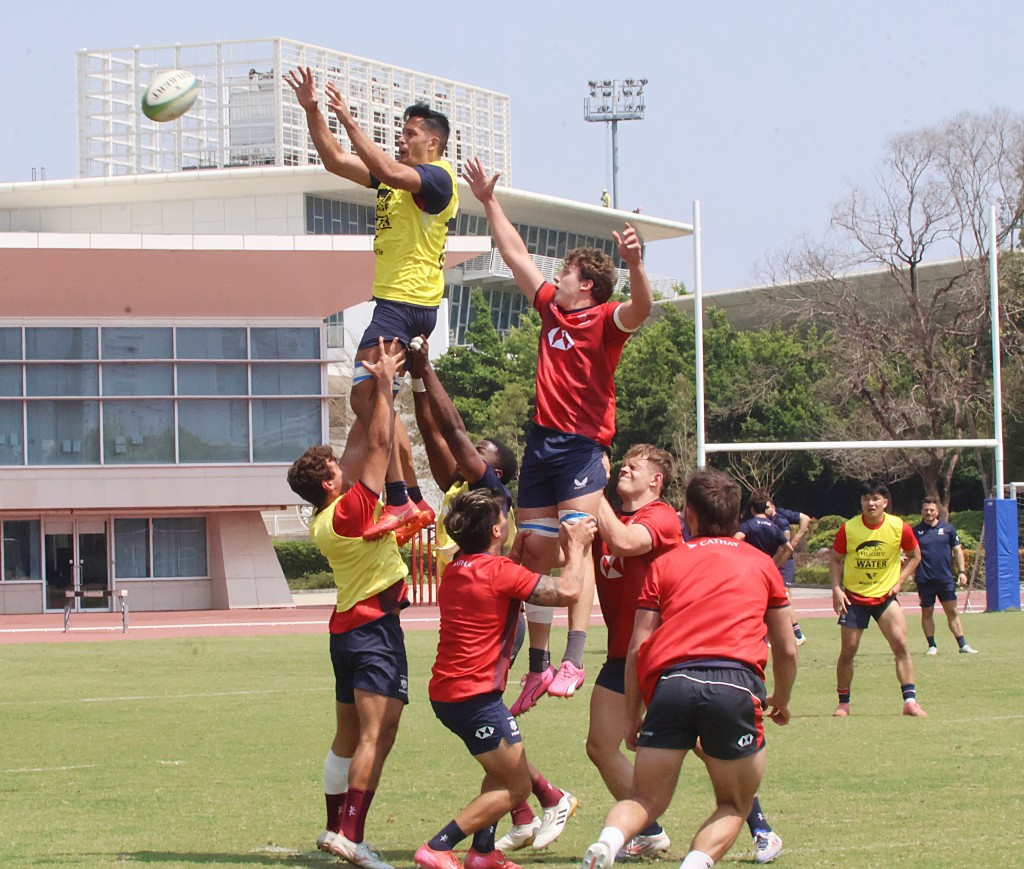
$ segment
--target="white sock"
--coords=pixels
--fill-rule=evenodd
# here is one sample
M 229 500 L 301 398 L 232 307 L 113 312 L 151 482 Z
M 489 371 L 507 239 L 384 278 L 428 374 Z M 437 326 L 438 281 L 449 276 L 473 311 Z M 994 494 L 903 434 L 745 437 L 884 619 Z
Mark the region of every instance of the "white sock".
M 324 762 L 323 772 L 324 794 L 338 794 L 345 793 L 348 788 L 348 776 L 351 758 L 344 758 L 337 755 L 330 748 Z
M 625 837 L 623 832 L 617 828 L 611 826 L 607 826 L 600 832 L 599 841 L 608 845 L 613 861 L 625 843 Z
M 688 853 L 680 865 L 680 869 L 710 869 L 714 866 L 714 862 L 710 856 L 703 852 L 694 850 Z

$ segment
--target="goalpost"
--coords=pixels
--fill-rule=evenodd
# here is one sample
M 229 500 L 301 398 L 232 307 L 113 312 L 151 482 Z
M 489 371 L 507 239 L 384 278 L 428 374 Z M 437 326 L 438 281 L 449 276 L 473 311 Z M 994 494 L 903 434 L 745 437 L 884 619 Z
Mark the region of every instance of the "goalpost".
M 721 443 L 706 443 L 703 334 L 703 311 L 700 202 L 695 200 L 693 207 L 694 247 L 694 285 L 696 429 L 697 468 L 706 468 L 707 453 L 758 451 L 818 451 L 842 449 L 914 449 L 942 447 L 947 448 L 993 448 L 995 469 L 994 497 L 985 501 L 983 540 L 978 542 L 984 547 L 988 610 L 1020 609 L 1020 576 L 1018 550 L 1016 489 L 1011 499 L 1005 498 L 1003 460 L 1003 430 L 999 336 L 998 262 L 996 208 L 989 206 L 990 250 L 989 254 L 991 343 L 993 375 L 993 437 L 966 439 L 931 439 L 892 441 L 832 441 Z

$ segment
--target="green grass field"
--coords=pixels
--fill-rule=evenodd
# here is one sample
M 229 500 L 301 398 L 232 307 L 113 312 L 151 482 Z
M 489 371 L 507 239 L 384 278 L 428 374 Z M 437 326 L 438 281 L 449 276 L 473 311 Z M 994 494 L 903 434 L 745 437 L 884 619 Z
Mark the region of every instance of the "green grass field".
M 314 838 L 323 826 L 322 763 L 335 724 L 326 635 L 0 646 L 0 863 L 4 866 L 322 866 L 342 863 L 315 851 Z M 831 619 L 808 620 L 790 726 L 768 728 L 768 773 L 761 790 L 762 804 L 787 847 L 775 865 L 794 867 L 859 866 L 1020 866 L 1024 861 L 1022 760 L 1024 615 L 1009 613 L 965 616 L 966 636 L 981 654 L 961 657 L 943 623 L 939 633 L 940 655 L 915 657 L 920 700 L 931 716 L 924 720 L 904 718 L 890 654 L 875 627 L 864 636 L 853 693 L 853 717 L 832 720 L 837 629 Z M 454 815 L 479 786 L 479 770 L 459 741 L 434 720 L 425 693 L 436 637 L 427 631 L 408 634 L 413 695 L 369 819 L 368 838 L 399 869 L 411 866 L 414 849 Z M 599 831 L 610 800 L 584 753 L 589 686 L 602 661 L 603 631 L 594 630 L 589 643 L 586 688 L 571 701 L 546 700 L 521 720 L 530 757 L 554 783 L 579 795 L 582 805 L 561 839 L 544 852 L 516 852 L 526 866 L 574 867 Z M 710 792 L 702 765 L 692 756 L 685 763 L 675 801 L 663 821 L 674 842 L 665 866 L 677 866 L 697 825 L 710 810 Z M 744 835 L 722 864 L 753 864 L 749 839 Z M 910 616 L 914 650 L 924 652 L 916 615 Z M 554 647 L 561 650 L 565 635 L 556 631 Z

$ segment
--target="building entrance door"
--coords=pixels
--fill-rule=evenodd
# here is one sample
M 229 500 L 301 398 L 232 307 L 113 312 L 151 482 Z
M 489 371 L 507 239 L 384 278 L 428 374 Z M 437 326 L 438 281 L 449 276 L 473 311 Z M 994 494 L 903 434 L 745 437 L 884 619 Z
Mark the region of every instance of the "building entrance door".
M 63 610 L 66 602 L 65 591 L 70 590 L 105 590 L 109 588 L 109 562 L 107 521 L 100 519 L 70 519 L 66 520 L 47 520 L 44 524 L 44 574 L 47 611 Z M 107 597 L 78 597 L 72 603 L 72 611 L 89 610 L 112 610 L 112 600 Z

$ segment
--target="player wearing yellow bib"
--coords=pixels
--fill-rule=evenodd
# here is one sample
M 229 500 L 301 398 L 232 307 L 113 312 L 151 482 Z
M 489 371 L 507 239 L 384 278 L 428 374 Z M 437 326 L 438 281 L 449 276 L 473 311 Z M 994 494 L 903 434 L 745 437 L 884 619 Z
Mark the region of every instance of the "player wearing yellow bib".
M 900 518 L 886 513 L 890 498 L 888 489 L 880 480 L 869 480 L 861 484 L 861 515 L 846 522 L 837 532 L 829 566 L 834 608 L 841 627 L 841 648 L 836 667 L 839 701 L 834 717 L 847 717 L 850 713 L 850 697 L 855 658 L 863 632 L 874 618 L 894 654 L 897 677 L 901 687 L 904 715 L 923 717 L 927 715 L 917 702 L 913 663 L 907 640 L 906 622 L 896 597 L 906 579 L 915 571 L 921 559 L 921 552 L 912 528 Z M 901 552 L 906 554 L 906 560 L 901 563 Z
M 392 747 L 404 706 L 408 701 L 408 665 L 398 613 L 408 602 L 405 578 L 407 572 L 392 534 L 371 543 L 363 540 L 363 530 L 374 521 L 392 447 L 395 416 L 392 404 L 391 384 L 405 357 L 396 341 L 386 352 L 380 339 L 378 361 L 366 363 L 376 387 L 370 398 L 369 415 L 359 421 L 366 428 L 365 461 L 355 483 L 338 464 L 329 445 L 310 447 L 288 470 L 288 485 L 317 510 L 310 524 L 311 538 L 330 563 L 337 587 L 337 604 L 330 621 L 330 653 L 335 676 L 336 731 L 322 769 L 328 822 L 316 845 L 362 869 L 392 869 L 364 841 L 365 820 L 379 782 L 383 764 Z
M 355 359 L 351 399 L 356 416 L 369 399 L 371 377 L 363 363 L 376 358 L 377 338 L 400 340 L 407 348 L 413 336 L 433 332 L 444 287 L 443 273 L 448 225 L 458 212 L 457 184 L 453 168 L 443 158 L 450 130 L 448 118 L 424 104 L 411 105 L 404 113 L 404 126 L 398 141 L 398 159 L 388 156 L 355 121 L 337 86 L 326 84 L 328 102 L 352 144 L 353 154 L 344 151 L 321 113 L 312 69 L 303 66 L 284 76 L 304 111 L 310 135 L 327 171 L 377 191 L 374 248 L 376 258 L 373 297 L 376 302 L 373 317 L 360 342 Z M 367 540 L 377 539 L 408 524 L 424 527 L 434 521 L 433 511 L 426 505 L 418 489 L 408 435 L 400 421 L 396 427 L 395 451 L 388 472 L 384 515 L 364 533 Z M 360 466 L 364 434 L 354 425 L 340 463 L 350 471 Z

